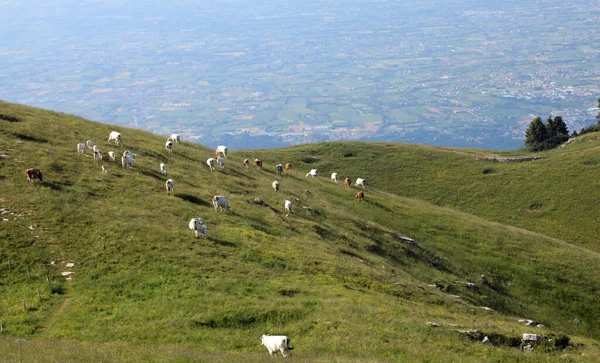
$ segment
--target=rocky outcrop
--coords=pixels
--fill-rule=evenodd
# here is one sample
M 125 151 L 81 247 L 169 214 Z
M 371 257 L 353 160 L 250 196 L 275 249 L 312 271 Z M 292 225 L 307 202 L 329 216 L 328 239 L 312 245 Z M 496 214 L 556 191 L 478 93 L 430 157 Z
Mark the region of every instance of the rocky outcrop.
M 519 162 L 534 161 L 543 158 L 542 156 L 531 156 L 529 157 L 524 157 L 510 158 L 492 157 L 488 157 L 487 160 L 489 161 L 506 163 L 507 162 Z

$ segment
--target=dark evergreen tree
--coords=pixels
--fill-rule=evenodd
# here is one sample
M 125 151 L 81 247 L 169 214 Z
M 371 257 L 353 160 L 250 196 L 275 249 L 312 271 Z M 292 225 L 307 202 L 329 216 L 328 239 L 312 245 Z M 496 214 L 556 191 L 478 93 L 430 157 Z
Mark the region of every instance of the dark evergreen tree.
M 553 134 L 552 136 L 564 135 L 568 136 L 569 132 L 566 124 L 563 120 L 561 116 L 558 115 L 554 117 L 553 124 Z
M 556 135 L 556 133 L 554 121 L 551 116 L 548 116 L 548 117 L 545 124 L 546 129 L 548 138 L 551 138 Z
M 547 131 L 545 126 L 540 117 L 536 117 L 530 124 L 528 129 L 526 132 L 526 137 L 525 144 L 529 146 L 533 147 L 547 139 Z

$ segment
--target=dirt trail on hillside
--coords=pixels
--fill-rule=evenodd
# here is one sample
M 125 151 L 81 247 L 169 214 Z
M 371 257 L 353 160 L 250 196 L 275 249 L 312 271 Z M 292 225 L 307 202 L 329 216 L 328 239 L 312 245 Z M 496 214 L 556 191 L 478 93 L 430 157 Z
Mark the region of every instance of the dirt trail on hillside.
M 40 329 L 40 332 L 44 332 L 53 325 L 58 318 L 62 315 L 69 304 L 71 299 L 70 297 L 65 297 L 64 301 L 63 302 L 59 308 L 53 313 L 50 319 L 46 325 Z

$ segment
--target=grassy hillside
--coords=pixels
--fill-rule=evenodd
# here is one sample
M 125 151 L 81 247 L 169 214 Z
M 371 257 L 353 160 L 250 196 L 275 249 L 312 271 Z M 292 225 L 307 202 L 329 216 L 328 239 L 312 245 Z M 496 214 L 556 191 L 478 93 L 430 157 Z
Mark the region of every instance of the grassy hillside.
M 574 142 L 555 150 L 533 154 L 520 151 L 493 153 L 485 150 L 453 149 L 404 144 L 326 143 L 293 147 L 281 150 L 254 153 L 274 162 L 282 158 L 291 161 L 304 168 L 317 167 L 327 178 L 333 170 L 344 176 L 367 178 L 370 186 L 375 189 L 389 191 L 400 196 L 425 200 L 436 205 L 449 207 L 502 223 L 528 229 L 600 252 L 598 215 L 600 215 L 600 204 L 596 202 L 600 185 L 600 134 L 592 133 L 577 138 Z M 523 162 L 495 162 L 487 159 L 493 157 L 511 158 L 528 156 L 543 156 L 539 160 Z
M 379 175 L 380 189 L 372 176 L 363 203 L 352 197 L 357 190 L 329 182 L 328 178 L 310 179 L 303 176 L 311 167 L 337 155 L 331 150 L 359 144 L 322 145 L 309 154 L 320 160 L 312 166 L 301 162 L 304 148 L 266 152 L 263 170 L 242 168 L 242 160 L 260 154 L 232 150 L 223 171 L 210 172 L 205 162 L 213 151 L 191 143 L 176 144 L 172 156 L 164 150 L 165 137 L 136 130 L 96 123 L 67 115 L 0 102 L 0 156 L 0 207 L 5 211 L 0 222 L 0 337 L 0 350 L 8 360 L 74 360 L 135 361 L 145 356 L 148 360 L 253 361 L 266 359 L 266 349 L 260 346 L 260 334 L 287 334 L 293 339 L 295 360 L 389 361 L 554 360 L 564 352 L 523 352 L 507 346 L 522 334 L 532 332 L 547 336 L 567 334 L 576 345 L 567 354 L 574 358 L 593 361 L 599 357 L 600 309 L 598 302 L 600 259 L 598 253 L 541 234 L 505 225 L 416 199 L 395 195 L 394 173 Z M 138 155 L 133 170 L 122 170 L 117 162 L 93 161 L 90 155 L 77 155 L 76 143 L 92 138 L 103 152 L 130 150 Z M 193 217 L 203 217 L 208 228 L 208 239 L 194 239 L 186 224 Z M 486 346 L 459 333 L 455 329 L 476 329 L 493 338 L 495 346 Z M 350 173 L 362 159 L 363 164 L 375 163 L 377 158 L 357 155 L 345 159 L 340 173 Z M 215 213 L 210 200 L 217 193 L 228 196 L 232 213 Z M 31 166 L 43 170 L 45 182 L 28 185 L 23 171 Z M 105 142 L 112 129 L 123 133 L 123 148 Z M 293 161 L 296 169 L 277 176 L 275 163 Z M 285 198 L 294 201 L 295 213 L 287 219 L 282 212 Z M 517 321 L 521 317 L 544 323 L 544 328 L 527 327 Z M 175 194 L 168 197 L 163 184 L 168 177 L 175 180 Z M 270 189 L 273 179 L 282 182 L 279 194 Z M 159 174 L 159 162 L 167 164 L 167 178 Z M 416 239 L 417 246 L 404 242 L 400 236 Z M 379 147 L 380 158 L 395 159 Z M 415 153 L 432 152 L 429 148 L 415 147 Z M 109 165 L 109 174 L 102 174 L 100 164 Z M 60 275 L 72 271 L 71 281 Z M 254 204 L 257 197 L 269 206 Z M 487 284 L 481 282 L 481 274 L 487 275 Z

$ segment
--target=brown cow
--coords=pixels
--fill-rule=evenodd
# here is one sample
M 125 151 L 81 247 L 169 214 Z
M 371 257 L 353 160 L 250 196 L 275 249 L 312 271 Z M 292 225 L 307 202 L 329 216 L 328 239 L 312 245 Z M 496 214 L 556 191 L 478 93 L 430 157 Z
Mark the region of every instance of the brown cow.
M 362 191 L 358 191 L 356 195 L 355 194 L 355 198 L 359 199 L 361 202 L 364 198 L 364 192 Z
M 344 185 L 349 187 L 350 185 L 351 187 L 351 179 L 349 178 L 345 178 L 344 183 Z
M 25 170 L 25 173 L 27 177 L 28 184 L 34 180 L 37 179 L 41 181 L 39 182 L 43 182 L 43 177 L 41 171 L 38 169 L 32 168 Z
M 285 165 L 285 169 L 287 170 L 291 170 L 293 168 L 292 163 L 286 163 Z
M 255 162 L 257 168 L 262 169 L 262 160 L 258 159 L 253 159 Z
M 244 159 L 243 164 L 247 169 L 249 166 L 249 161 L 248 159 Z

